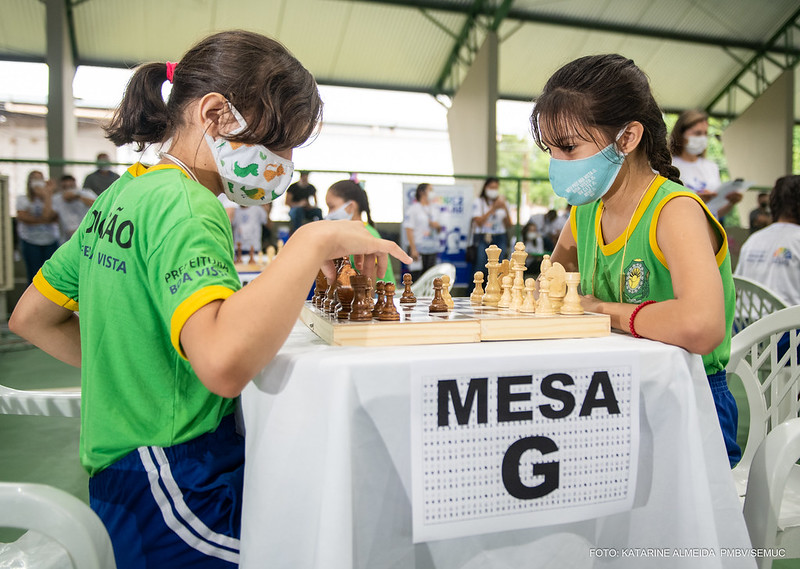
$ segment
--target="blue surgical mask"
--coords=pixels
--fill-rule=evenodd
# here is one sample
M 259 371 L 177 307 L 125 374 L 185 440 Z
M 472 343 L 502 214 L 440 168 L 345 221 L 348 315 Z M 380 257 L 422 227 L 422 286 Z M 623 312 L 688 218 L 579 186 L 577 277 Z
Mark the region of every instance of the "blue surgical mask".
M 570 205 L 578 206 L 593 202 L 601 198 L 610 189 L 622 166 L 626 155 L 616 150 L 616 141 L 590 157 L 574 160 L 563 160 L 551 158 L 549 168 L 549 177 L 554 191 L 558 196 L 566 199 Z M 617 141 L 624 130 L 617 135 Z
M 347 212 L 347 207 L 353 201 L 347 201 L 338 208 L 329 212 L 327 216 L 325 216 L 325 220 L 348 220 L 352 218 L 352 214 Z

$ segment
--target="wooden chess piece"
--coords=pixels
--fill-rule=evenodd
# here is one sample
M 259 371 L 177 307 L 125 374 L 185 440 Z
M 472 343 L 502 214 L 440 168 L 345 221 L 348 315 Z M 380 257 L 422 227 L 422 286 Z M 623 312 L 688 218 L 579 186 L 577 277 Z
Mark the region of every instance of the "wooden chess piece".
M 474 274 L 474 287 L 473 291 L 470 296 L 470 304 L 480 306 L 484 295 L 484 291 L 482 285 L 484 281 L 484 277 L 482 271 L 476 271 Z
M 511 298 L 512 278 L 507 275 L 502 278 L 502 287 L 503 291 L 500 299 L 497 304 L 498 308 L 509 308 L 511 302 Z
M 241 263 L 242 259 L 242 246 L 241 242 L 237 242 L 236 244 L 235 259 L 235 263 Z
M 576 272 L 568 272 L 566 275 L 567 292 L 560 310 L 561 314 L 570 315 L 577 315 L 584 314 L 584 310 L 581 303 L 581 299 L 578 293 L 578 286 L 580 282 L 580 273 Z
M 354 290 L 351 285 L 339 285 L 336 290 L 335 296 L 338 301 L 336 307 L 335 314 L 337 319 L 349 319 L 349 316 L 352 309 L 352 304 L 354 297 Z
M 524 282 L 522 276 L 518 275 L 513 278 L 513 285 L 511 291 L 511 299 L 508 309 L 515 311 L 519 311 L 523 302 Z
M 563 266 L 558 262 L 554 262 L 548 270 L 546 275 L 549 281 L 549 298 L 557 314 L 560 310 L 566 293 L 566 272 Z
M 555 311 L 549 297 L 550 280 L 543 276 L 540 280 L 539 293 L 539 298 L 536 307 L 536 312 L 537 316 L 546 315 L 551 315 L 555 314 Z
M 335 293 L 337 286 L 337 282 L 334 278 L 329 284 L 326 294 L 325 299 L 321 303 L 320 308 L 325 312 L 329 314 L 335 310 Z
M 519 310 L 522 313 L 535 313 L 535 299 L 534 295 L 535 291 L 535 284 L 536 282 L 534 278 L 528 278 L 525 282 L 525 298 Z
M 255 250 L 253 246 L 251 246 L 250 249 L 249 264 L 251 265 L 255 264 Z
M 498 279 L 498 274 L 501 264 L 498 262 L 501 251 L 499 247 L 493 244 L 488 247 L 486 251 L 488 261 L 486 267 L 488 271 L 487 284 L 482 300 L 482 305 L 492 306 L 496 307 L 499 301 L 501 294 L 500 282 Z
M 454 309 L 454 302 L 450 293 L 450 278 L 448 275 L 444 275 L 441 277 L 442 281 L 442 294 L 443 298 L 449 309 Z
M 284 241 L 282 239 L 278 239 L 277 242 L 277 248 L 276 255 L 280 253 L 284 245 Z
M 354 295 L 349 316 L 350 321 L 368 321 L 372 320 L 372 312 L 367 295 L 368 279 L 365 275 L 355 275 L 350 278 L 351 285 Z
M 374 290 L 373 282 L 371 278 L 367 278 L 367 282 L 366 297 L 367 298 L 370 311 L 374 309 L 375 302 L 373 296 L 375 291 Z
M 312 305 L 318 308 L 320 308 L 323 301 L 325 297 L 325 292 L 328 287 L 327 279 L 321 269 L 316 276 L 314 294 L 312 298 Z
M 274 258 L 276 254 L 276 250 L 274 246 L 270 245 L 266 248 L 267 263 L 270 263 Z
M 404 290 L 399 301 L 401 305 L 402 304 L 416 304 L 416 298 L 411 289 L 412 277 L 410 273 L 405 273 L 402 280 L 404 285 Z
M 384 288 L 385 300 L 383 308 L 377 318 L 380 321 L 400 321 L 400 316 L 394 303 L 395 287 L 395 283 L 387 282 Z
M 552 264 L 551 260 L 550 259 L 550 255 L 546 254 L 544 256 L 543 254 L 543 259 L 540 266 L 540 275 L 544 274 L 551 268 Z
M 509 259 L 504 259 L 501 263 L 500 269 L 498 275 L 498 281 L 502 284 L 502 279 L 506 276 L 510 274 L 511 270 L 511 265 Z
M 442 278 L 436 277 L 433 282 L 434 295 L 431 303 L 429 307 L 429 313 L 433 313 L 448 312 L 449 310 L 447 305 L 442 295 Z
M 377 318 L 380 314 L 383 309 L 383 306 L 385 302 L 385 281 L 379 280 L 376 285 L 377 299 L 373 307 L 373 317 Z

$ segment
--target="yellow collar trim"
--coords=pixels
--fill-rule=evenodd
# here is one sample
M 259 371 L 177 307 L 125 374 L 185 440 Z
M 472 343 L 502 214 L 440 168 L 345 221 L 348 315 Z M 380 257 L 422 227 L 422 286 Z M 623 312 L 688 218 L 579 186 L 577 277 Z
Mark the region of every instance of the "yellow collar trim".
M 604 205 L 601 200 L 596 211 L 595 222 L 595 233 L 598 246 L 603 255 L 607 256 L 615 254 L 622 249 L 625 244 L 625 240 L 626 234 L 630 238 L 640 220 L 649 206 L 655 194 L 661 186 L 666 181 L 665 177 L 659 175 L 654 178 L 640 202 L 630 221 L 626 231 L 623 232 L 609 244 L 605 244 L 602 233 L 601 224 L 601 220 L 604 209 Z
M 176 169 L 183 173 L 187 178 L 192 179 L 190 175 L 185 170 L 179 166 L 174 164 L 157 164 L 149 167 L 139 162 L 137 162 L 128 168 L 127 172 L 134 177 L 138 177 L 152 171 L 167 169 Z

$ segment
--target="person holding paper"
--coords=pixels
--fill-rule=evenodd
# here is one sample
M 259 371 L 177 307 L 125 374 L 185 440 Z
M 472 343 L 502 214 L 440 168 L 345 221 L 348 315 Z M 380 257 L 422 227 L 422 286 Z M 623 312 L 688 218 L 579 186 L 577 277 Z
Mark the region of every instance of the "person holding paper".
M 687 110 L 680 115 L 670 135 L 669 142 L 669 149 L 672 156 L 672 162 L 680 171 L 680 178 L 684 185 L 695 192 L 703 201 L 707 203 L 718 195 L 721 184 L 719 169 L 715 163 L 705 157 L 708 141 L 708 114 L 698 110 Z M 711 208 L 714 215 L 721 220 L 730 212 L 734 205 L 742 200 L 742 194 L 737 191 L 730 191 L 725 197 L 727 202 L 718 207 Z

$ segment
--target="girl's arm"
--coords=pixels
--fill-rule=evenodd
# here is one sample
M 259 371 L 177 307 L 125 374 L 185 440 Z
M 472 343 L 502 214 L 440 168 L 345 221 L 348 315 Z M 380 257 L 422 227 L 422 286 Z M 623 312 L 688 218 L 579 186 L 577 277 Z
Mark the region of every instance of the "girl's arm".
M 251 379 L 276 355 L 295 323 L 321 265 L 329 280 L 336 277 L 330 260 L 350 254 L 363 255 L 364 274 L 373 277 L 385 274 L 389 253 L 407 264 L 412 261 L 395 242 L 372 237 L 360 221 L 321 221 L 301 226 L 265 270 L 245 287 L 224 300 L 213 301 L 198 310 L 184 323 L 180 338 L 183 349 L 195 372 L 210 391 L 225 397 L 236 397 Z
M 9 329 L 14 333 L 26 339 L 57 359 L 76 367 L 80 367 L 81 357 L 80 334 L 77 316 L 72 311 L 57 305 L 40 293 L 35 286 L 30 285 L 17 303 L 9 321 Z
M 571 230 L 571 226 L 569 222 L 564 225 L 551 257 L 551 262 L 559 262 L 567 272 L 578 272 L 578 264 L 577 245 Z
M 670 270 L 675 298 L 646 306 L 638 312 L 635 321 L 635 330 L 641 336 L 679 346 L 698 354 L 708 354 L 720 344 L 725 336 L 725 313 L 723 287 L 715 257 L 715 253 L 720 247 L 715 231 L 711 226 L 702 207 L 693 198 L 679 197 L 671 200 L 665 205 L 660 214 L 656 233 L 657 242 L 664 255 Z M 629 318 L 637 305 L 601 302 L 591 297 L 585 297 L 584 309 L 609 314 L 612 327 L 625 331 L 629 331 Z

